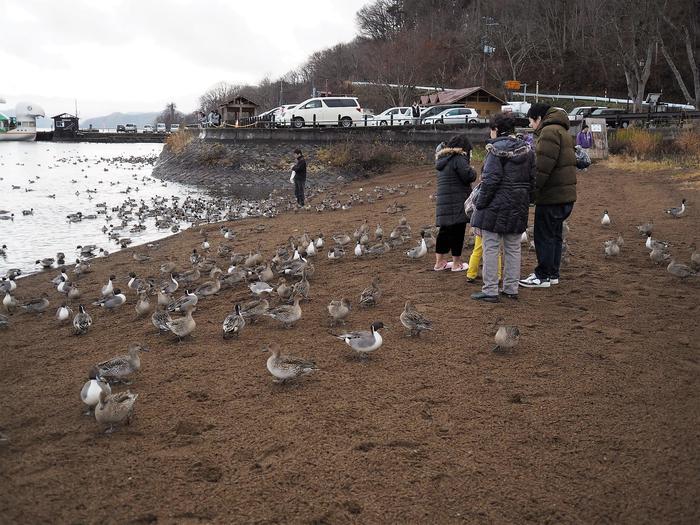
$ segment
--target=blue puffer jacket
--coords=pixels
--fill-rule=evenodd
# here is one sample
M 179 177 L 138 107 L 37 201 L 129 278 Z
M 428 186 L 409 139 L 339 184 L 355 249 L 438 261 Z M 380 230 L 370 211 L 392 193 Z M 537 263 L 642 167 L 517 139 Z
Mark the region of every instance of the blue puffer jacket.
M 471 192 L 471 184 L 476 178 L 476 171 L 469 165 L 468 158 L 462 149 L 456 148 L 443 148 L 437 153 L 435 167 L 438 171 L 437 178 L 436 201 L 436 226 L 450 226 L 456 224 L 469 222 L 464 210 L 464 203 Z
M 536 174 L 535 155 L 528 143 L 510 136 L 503 136 L 495 139 L 486 146 L 487 154 L 482 171 L 480 191 L 475 203 L 475 209 L 471 221 L 472 226 L 486 231 L 503 234 L 520 234 L 527 228 L 530 197 L 535 188 Z

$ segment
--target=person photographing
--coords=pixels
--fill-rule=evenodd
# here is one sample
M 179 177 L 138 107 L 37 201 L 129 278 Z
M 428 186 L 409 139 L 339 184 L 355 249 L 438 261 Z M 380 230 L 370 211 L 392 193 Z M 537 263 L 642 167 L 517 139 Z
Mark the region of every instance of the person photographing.
M 303 207 L 305 204 L 305 196 L 304 196 L 306 177 L 306 172 L 307 168 L 306 161 L 301 150 L 297 148 L 294 152 L 296 158 L 296 162 L 292 168 L 292 174 L 290 180 L 295 186 L 295 195 L 298 207 Z

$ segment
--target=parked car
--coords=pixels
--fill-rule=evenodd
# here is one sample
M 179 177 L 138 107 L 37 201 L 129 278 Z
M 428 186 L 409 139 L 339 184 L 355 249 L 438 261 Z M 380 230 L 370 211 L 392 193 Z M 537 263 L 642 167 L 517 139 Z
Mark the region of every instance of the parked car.
M 409 125 L 413 124 L 412 108 L 410 107 L 396 107 L 390 108 L 379 114 L 374 116 L 372 120 L 374 126 Z
M 127 124 L 124 126 L 126 134 L 127 133 L 137 133 L 137 126 L 134 124 Z
M 361 122 L 363 118 L 362 109 L 356 97 L 315 97 L 302 102 L 293 109 L 287 111 L 283 117 L 285 121 L 291 122 L 292 127 L 297 128 L 313 125 L 315 115 L 316 125 L 332 126 L 337 125 L 347 128 Z
M 156 132 L 159 133 L 164 133 L 166 132 L 166 128 L 165 123 L 157 123 L 156 128 Z
M 147 124 L 143 126 L 142 131 L 144 133 L 153 133 L 154 129 L 152 125 L 148 124 Z
M 432 106 L 426 108 L 422 108 L 420 117 L 422 123 L 425 118 L 429 118 L 439 114 L 448 109 L 456 108 L 460 108 L 465 107 L 462 105 L 438 105 Z
M 180 124 L 178 123 L 172 123 L 170 127 L 170 131 L 171 133 L 175 133 L 179 131 L 180 127 Z
M 627 113 L 626 110 L 618 108 L 599 108 L 591 113 L 590 117 L 595 118 L 605 118 L 607 126 L 614 128 L 618 127 L 627 128 L 629 125 L 629 120 L 621 119 L 620 120 L 619 115 Z
M 505 111 L 504 113 L 509 115 L 513 117 L 515 121 L 515 127 L 529 127 L 529 120 L 526 114 L 519 111 Z
M 478 123 L 478 114 L 476 109 L 462 107 L 458 108 L 447 109 L 436 115 L 423 119 L 423 124 L 465 124 L 467 123 L 474 124 Z
M 606 107 L 594 106 L 584 106 L 582 107 L 575 107 L 569 112 L 568 117 L 570 121 L 575 121 L 582 120 L 591 115 L 595 111 L 599 109 L 607 109 Z
M 122 132 L 126 132 L 125 126 L 120 124 L 116 126 L 116 132 L 118 133 Z

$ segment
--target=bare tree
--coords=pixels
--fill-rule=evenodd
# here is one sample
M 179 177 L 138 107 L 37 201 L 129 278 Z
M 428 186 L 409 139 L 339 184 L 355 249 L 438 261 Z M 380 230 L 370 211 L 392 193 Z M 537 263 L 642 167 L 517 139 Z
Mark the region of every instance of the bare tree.
M 182 123 L 186 121 L 186 117 L 183 113 L 178 110 L 176 104 L 173 102 L 169 102 L 166 106 L 164 110 L 158 115 L 154 121 L 154 126 L 158 123 L 164 123 L 169 130 L 171 124 L 176 123 Z
M 207 113 L 212 110 L 217 109 L 222 104 L 234 98 L 239 95 L 243 87 L 244 86 L 230 84 L 226 82 L 219 82 L 207 90 L 199 99 L 200 108 L 203 112 Z
M 671 38 L 670 36 L 664 39 L 663 32 L 659 30 L 659 39 L 662 53 L 678 84 L 682 93 L 688 104 L 692 104 L 696 109 L 700 109 L 700 74 L 695 52 L 695 45 L 692 39 L 697 38 L 697 26 L 698 22 L 697 17 L 699 8 L 688 17 L 683 17 L 681 23 L 675 23 L 666 13 L 666 4 L 661 14 L 666 27 L 672 29 L 672 35 L 678 35 L 682 37 L 689 66 L 691 79 L 687 84 L 673 57 L 667 47 L 667 43 Z M 692 82 L 693 92 L 692 94 L 688 86 Z M 693 30 L 689 30 L 689 25 Z
M 376 1 L 363 7 L 356 13 L 356 21 L 361 35 L 368 38 L 378 40 L 388 40 L 401 29 L 403 13 L 401 0 L 374 0 Z

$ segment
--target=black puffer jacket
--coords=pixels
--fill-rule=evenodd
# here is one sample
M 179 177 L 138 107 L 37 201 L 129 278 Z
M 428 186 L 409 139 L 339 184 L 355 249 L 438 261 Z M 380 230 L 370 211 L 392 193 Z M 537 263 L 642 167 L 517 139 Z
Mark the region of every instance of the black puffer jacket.
M 476 178 L 476 171 L 469 165 L 467 156 L 461 148 L 443 148 L 437 153 L 435 166 L 438 171 L 437 178 L 436 211 L 436 226 L 450 226 L 455 224 L 468 222 L 464 209 L 464 202 L 471 192 L 471 184 Z
M 527 142 L 508 136 L 493 139 L 486 147 L 487 155 L 483 166 L 480 190 L 475 202 L 475 209 L 471 222 L 472 226 L 486 231 L 503 234 L 519 234 L 526 230 L 527 226 L 530 197 L 535 188 L 536 174 L 535 154 Z

